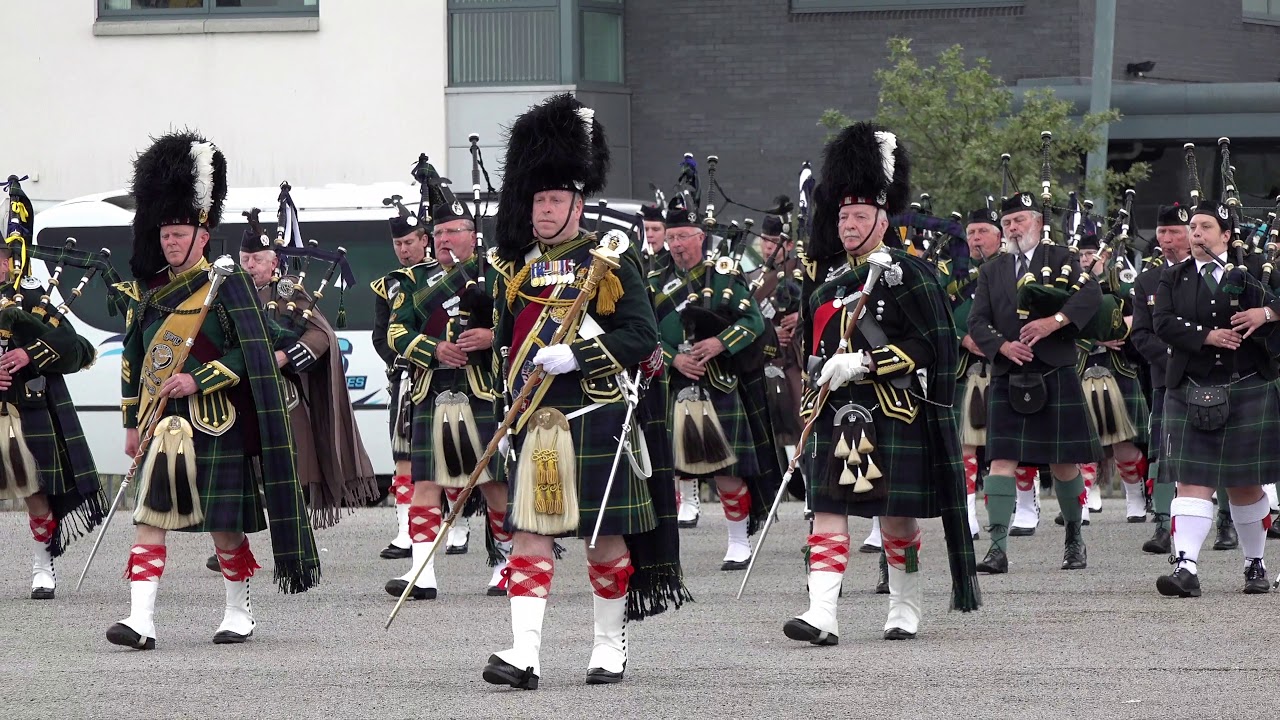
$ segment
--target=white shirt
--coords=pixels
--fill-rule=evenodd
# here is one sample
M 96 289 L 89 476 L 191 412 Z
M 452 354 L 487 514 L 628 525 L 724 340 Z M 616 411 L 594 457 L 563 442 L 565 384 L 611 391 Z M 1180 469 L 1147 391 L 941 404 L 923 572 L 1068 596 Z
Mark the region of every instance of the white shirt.
M 1216 282 L 1221 283 L 1223 272 L 1223 266 L 1212 261 L 1203 261 L 1198 258 L 1195 258 L 1197 273 L 1203 277 L 1203 270 L 1205 265 L 1213 265 L 1213 277 Z M 1226 260 L 1226 252 L 1217 257 L 1225 264 Z

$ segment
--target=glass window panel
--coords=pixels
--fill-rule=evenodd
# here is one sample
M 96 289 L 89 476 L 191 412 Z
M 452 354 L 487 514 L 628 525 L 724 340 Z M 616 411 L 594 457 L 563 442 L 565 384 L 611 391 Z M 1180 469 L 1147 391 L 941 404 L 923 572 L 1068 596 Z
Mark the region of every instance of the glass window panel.
M 267 9 L 278 10 L 299 10 L 316 6 L 318 0 L 215 0 L 217 8 Z
M 623 73 L 622 44 L 623 40 L 622 19 L 621 14 L 610 12 L 596 12 L 584 10 L 582 14 L 582 79 L 588 81 L 616 83 L 623 83 Z
M 102 0 L 101 6 L 102 10 L 121 11 L 143 11 L 204 9 L 204 0 Z
M 1264 14 L 1269 13 L 1269 0 L 1243 0 L 1243 13 Z

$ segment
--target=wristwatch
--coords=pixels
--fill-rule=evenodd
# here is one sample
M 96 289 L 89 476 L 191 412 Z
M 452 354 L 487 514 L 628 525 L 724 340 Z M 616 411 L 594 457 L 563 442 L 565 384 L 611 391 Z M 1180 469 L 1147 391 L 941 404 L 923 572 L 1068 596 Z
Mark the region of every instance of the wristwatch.
M 1067 317 L 1063 313 L 1059 312 L 1052 317 L 1060 326 L 1067 324 Z

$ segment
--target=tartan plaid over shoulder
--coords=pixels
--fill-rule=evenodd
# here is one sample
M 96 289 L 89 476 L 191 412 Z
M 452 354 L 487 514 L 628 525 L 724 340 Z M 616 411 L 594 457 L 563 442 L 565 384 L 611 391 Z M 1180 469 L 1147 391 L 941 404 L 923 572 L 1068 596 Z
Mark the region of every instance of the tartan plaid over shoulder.
M 889 282 L 889 272 L 882 275 L 879 283 L 929 345 L 934 355 L 933 364 L 926 369 L 925 393 L 918 397 L 920 417 L 915 422 L 925 422 L 925 437 L 935 485 L 940 500 L 952 582 L 952 608 L 964 611 L 975 610 L 982 604 L 976 574 L 976 561 L 967 522 L 965 489 L 956 414 L 953 404 L 960 356 L 956 329 L 949 298 L 933 264 L 890 247 L 888 252 L 901 276 L 900 282 Z M 813 319 L 818 309 L 841 294 L 850 296 L 865 283 L 870 265 L 862 263 L 838 275 L 831 270 L 848 261 L 842 252 L 817 266 L 820 273 L 812 273 L 806 288 L 808 300 L 803 339 L 808 354 L 815 356 Z

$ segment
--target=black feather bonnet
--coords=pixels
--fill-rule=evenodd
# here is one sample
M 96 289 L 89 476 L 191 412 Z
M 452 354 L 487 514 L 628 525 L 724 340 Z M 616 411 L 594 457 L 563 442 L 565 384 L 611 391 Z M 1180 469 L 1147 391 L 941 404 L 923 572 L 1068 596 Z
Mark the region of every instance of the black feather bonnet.
M 195 132 L 184 130 L 171 133 L 154 140 L 152 146 L 135 158 L 131 190 L 136 204 L 133 226 L 133 250 L 130 266 L 135 278 L 144 279 L 153 276 L 167 266 L 159 241 L 159 229 L 166 225 L 188 225 L 214 229 L 219 224 L 227 191 L 227 171 L 225 157 L 215 145 Z
M 538 192 L 548 190 L 568 190 L 582 195 L 584 199 L 600 192 L 605 186 L 610 160 L 610 155 L 603 127 L 594 119 L 594 112 L 567 93 L 554 96 L 521 115 L 509 130 L 502 191 L 495 223 L 497 254 L 508 261 L 519 260 L 533 241 L 532 208 L 533 196 Z
M 910 192 L 910 161 L 905 148 L 894 134 L 873 123 L 857 122 L 843 130 L 825 146 L 821 178 L 814 191 L 814 209 L 812 233 L 808 254 L 812 260 L 825 260 L 843 251 L 838 230 L 838 215 L 841 207 L 857 204 L 871 205 L 884 210 L 891 217 L 907 210 Z

